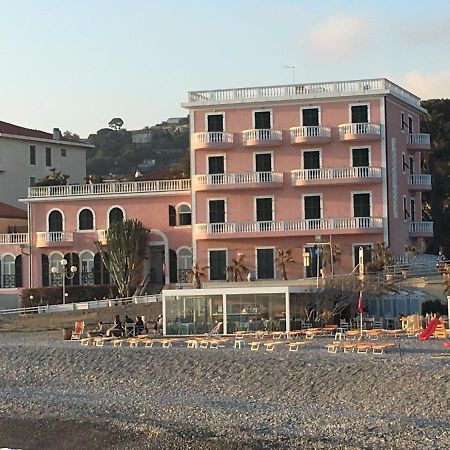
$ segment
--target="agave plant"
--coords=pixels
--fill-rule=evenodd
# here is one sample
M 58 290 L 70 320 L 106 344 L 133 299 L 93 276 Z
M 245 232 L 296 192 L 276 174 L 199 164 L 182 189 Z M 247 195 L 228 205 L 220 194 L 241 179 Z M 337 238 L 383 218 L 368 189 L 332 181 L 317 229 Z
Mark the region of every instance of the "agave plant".
M 291 257 L 292 250 L 290 249 L 277 248 L 276 251 L 275 263 L 281 270 L 283 280 L 287 280 L 286 265 L 294 263 L 296 261 Z
M 205 277 L 205 273 L 202 271 L 208 268 L 208 266 L 207 266 L 200 268 L 196 262 L 188 272 L 187 277 L 188 275 L 188 279 L 192 284 L 193 288 L 197 289 L 201 289 L 202 285 L 201 278 Z
M 239 281 L 243 281 L 243 274 L 249 272 L 249 269 L 245 266 L 243 261 L 245 257 L 244 253 L 240 252 L 238 252 L 235 258 L 232 258 L 232 265 L 228 266 L 227 267 L 227 271 L 231 276 L 231 280 L 235 282 L 237 282 L 239 277 Z

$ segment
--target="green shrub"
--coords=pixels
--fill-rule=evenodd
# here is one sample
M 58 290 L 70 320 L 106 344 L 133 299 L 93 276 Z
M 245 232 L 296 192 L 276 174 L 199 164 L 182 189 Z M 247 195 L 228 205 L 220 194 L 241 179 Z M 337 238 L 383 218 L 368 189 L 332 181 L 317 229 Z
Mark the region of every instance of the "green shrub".
M 446 315 L 447 313 L 447 305 L 443 304 L 440 300 L 429 300 L 422 303 L 422 315 L 424 315 L 428 313 L 437 313 L 441 315 Z

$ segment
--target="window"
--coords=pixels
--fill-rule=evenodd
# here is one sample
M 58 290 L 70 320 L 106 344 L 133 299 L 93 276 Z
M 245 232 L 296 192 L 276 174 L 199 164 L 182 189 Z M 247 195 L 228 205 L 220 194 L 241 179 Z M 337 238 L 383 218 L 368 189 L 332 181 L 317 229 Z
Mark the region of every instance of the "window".
M 30 178 L 29 176 L 29 186 L 32 187 L 36 184 L 36 178 L 35 176 L 31 176 Z
M 115 222 L 122 221 L 124 220 L 124 214 L 121 208 L 115 207 L 111 209 L 109 213 L 109 225 L 110 225 Z
M 305 220 L 316 219 L 321 219 L 321 197 L 318 195 L 312 195 L 310 196 L 304 196 L 304 216 Z
M 45 150 L 45 163 L 47 167 L 51 167 L 52 164 L 51 159 L 51 149 L 50 147 L 46 147 Z
M 409 172 L 412 176 L 414 173 L 414 160 L 413 156 L 409 156 Z
M 256 111 L 258 112 L 254 112 L 254 128 L 257 129 L 271 129 L 271 112 L 269 111 Z
M 179 206 L 178 210 L 179 224 L 181 226 L 187 226 L 191 225 L 191 209 L 188 205 L 184 204 Z
M 406 162 L 406 157 L 404 153 L 402 153 L 402 172 L 405 173 L 405 169 L 409 167 L 408 166 Z
M 319 276 L 323 265 L 323 249 L 319 246 L 315 245 L 311 247 L 305 247 L 304 252 L 309 254 L 308 264 L 305 268 L 305 274 L 306 278 L 310 278 L 315 277 L 319 274 Z
M 408 127 L 409 133 L 413 133 L 413 118 L 410 116 L 408 116 Z
M 303 169 L 319 169 L 320 167 L 320 151 L 304 151 L 303 154 Z
M 208 114 L 207 117 L 207 131 L 210 132 L 223 132 L 224 130 L 224 118 L 223 114 Z
M 178 283 L 189 283 L 189 272 L 192 268 L 193 262 L 192 249 L 183 248 L 178 251 L 177 259 L 178 279 Z
M 405 221 L 409 219 L 410 215 L 407 209 L 407 200 L 405 196 L 403 198 L 404 219 Z
M 370 217 L 371 213 L 370 193 L 360 193 L 358 194 L 353 194 L 353 217 Z
M 415 201 L 414 199 L 410 199 L 410 218 L 413 223 L 416 220 L 415 215 Z
M 177 216 L 175 207 L 171 205 L 169 205 L 168 210 L 169 226 L 176 226 L 176 216 Z
M 80 262 L 80 285 L 94 285 L 94 256 L 90 251 L 85 251 L 81 253 L 79 258 Z
M 368 244 L 364 244 L 360 245 L 356 244 L 357 245 L 353 245 L 353 250 L 354 264 L 355 268 L 359 263 L 359 248 L 362 247 L 363 249 L 363 262 L 364 266 L 372 261 L 372 245 Z
M 94 228 L 94 217 L 92 211 L 89 209 L 83 209 L 79 214 L 79 218 L 78 229 L 82 231 L 83 230 L 93 230 Z
M 273 199 L 270 197 L 265 197 L 263 198 L 256 198 L 256 221 L 261 222 L 273 221 Z
M 34 145 L 30 145 L 30 155 L 29 153 L 30 159 L 30 165 L 36 165 L 36 147 Z
M 351 122 L 354 123 L 368 123 L 368 106 L 366 105 L 354 105 L 352 106 L 351 107 Z
M 0 288 L 12 288 L 16 287 L 15 276 L 15 260 L 14 256 L 10 255 L 4 255 L 1 261 L 1 283 Z
M 319 108 L 303 108 L 302 111 L 302 125 L 305 126 L 319 126 Z
M 221 174 L 225 173 L 224 160 L 224 156 L 209 156 L 208 159 L 208 174 L 212 175 L 217 174 Z
M 255 156 L 255 171 L 258 172 L 271 172 L 272 170 L 272 154 L 270 153 L 256 153 Z
M 405 116 L 404 112 L 401 112 L 401 131 L 404 132 L 405 126 Z
M 61 212 L 57 210 L 52 210 L 54 211 L 51 211 L 48 217 L 48 231 L 51 232 L 59 232 L 63 231 L 63 219 L 62 214 Z
M 54 266 L 55 267 L 60 271 L 61 270 L 61 266 L 60 262 L 63 258 L 62 254 L 57 253 L 53 253 L 49 258 L 49 265 L 48 269 L 49 281 L 50 281 L 49 285 L 52 286 L 60 286 L 62 283 L 61 273 L 57 273 L 53 274 L 51 270 Z
M 257 279 L 274 279 L 274 249 L 257 249 Z
M 367 148 L 356 148 L 352 149 L 352 163 L 353 167 L 368 167 L 369 165 L 369 149 Z
M 209 223 L 225 223 L 225 200 L 209 200 Z
M 65 157 L 67 156 L 67 152 L 65 148 L 61 148 L 61 157 Z
M 210 280 L 226 280 L 226 250 L 209 250 L 209 264 Z

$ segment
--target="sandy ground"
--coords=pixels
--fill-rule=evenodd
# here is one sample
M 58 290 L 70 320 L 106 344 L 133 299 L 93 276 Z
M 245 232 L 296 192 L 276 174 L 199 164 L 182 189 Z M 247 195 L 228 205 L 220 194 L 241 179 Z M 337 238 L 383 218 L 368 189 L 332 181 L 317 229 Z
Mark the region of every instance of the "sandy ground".
M 0 446 L 25 449 L 247 449 L 447 449 L 450 441 L 450 359 L 432 359 L 430 355 L 444 353 L 441 341 L 420 342 L 414 338 L 394 340 L 399 346 L 382 356 L 351 354 L 328 354 L 323 347 L 331 338 L 320 338 L 296 353 L 291 353 L 282 345 L 273 354 L 262 350 L 251 352 L 248 347 L 240 350 L 228 346 L 218 350 L 185 348 L 182 341 L 173 348 L 83 347 L 74 341 L 61 341 L 62 331 L 35 333 L 0 333 Z

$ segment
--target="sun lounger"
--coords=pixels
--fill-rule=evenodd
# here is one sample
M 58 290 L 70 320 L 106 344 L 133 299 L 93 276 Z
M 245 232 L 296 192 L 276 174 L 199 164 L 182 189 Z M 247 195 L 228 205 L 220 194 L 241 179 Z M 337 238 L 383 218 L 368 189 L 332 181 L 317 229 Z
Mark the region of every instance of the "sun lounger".
M 279 331 L 277 332 L 272 332 L 272 337 L 274 340 L 277 339 L 281 339 L 283 336 L 284 338 L 285 332 L 281 332 Z
M 80 340 L 82 336 L 84 329 L 85 325 L 84 321 L 76 321 L 74 326 L 74 330 L 72 332 L 71 340 Z
M 395 345 L 394 343 L 386 342 L 387 343 L 372 344 L 372 351 L 374 355 L 380 355 L 384 353 L 384 351 L 386 348 L 395 347 Z
M 198 340 L 194 339 L 188 339 L 190 340 L 186 340 L 187 346 L 187 348 L 198 348 L 199 345 Z
M 371 329 L 373 330 L 368 330 L 366 331 L 366 335 L 369 340 L 378 340 L 381 335 L 383 334 L 383 330 L 379 329 Z
M 249 343 L 250 347 L 250 350 L 252 351 L 256 351 L 260 348 L 258 347 L 263 343 L 260 341 L 254 341 Z
M 358 338 L 360 334 L 360 331 L 358 330 L 348 330 L 345 334 L 345 339 L 348 340 L 356 340 L 357 336 Z
M 299 347 L 304 346 L 311 343 L 309 342 L 311 341 L 301 341 L 297 340 L 297 341 L 288 342 L 287 345 L 289 353 L 290 352 L 294 352 L 298 351 Z
M 328 353 L 337 353 L 338 349 L 341 348 L 343 343 L 338 341 L 335 341 L 331 343 L 326 345 L 326 348 Z
M 94 338 L 90 337 L 86 337 L 88 338 L 81 338 L 80 340 L 80 344 L 84 346 L 88 346 L 89 344 L 93 344 Z
M 344 341 L 346 342 L 342 342 L 340 346 L 343 350 L 344 353 L 350 353 L 354 351 L 358 343 L 354 342 Z
M 356 346 L 356 353 L 361 354 L 367 354 L 368 352 L 372 347 L 370 343 L 357 343 Z
M 285 343 L 278 340 L 276 341 L 269 341 L 262 344 L 266 347 L 266 351 L 274 351 L 276 346 L 277 345 L 281 344 L 285 344 Z
M 238 339 L 236 338 L 234 342 L 234 346 L 235 350 L 237 348 L 241 349 L 244 345 L 245 347 L 245 341 L 242 339 Z

